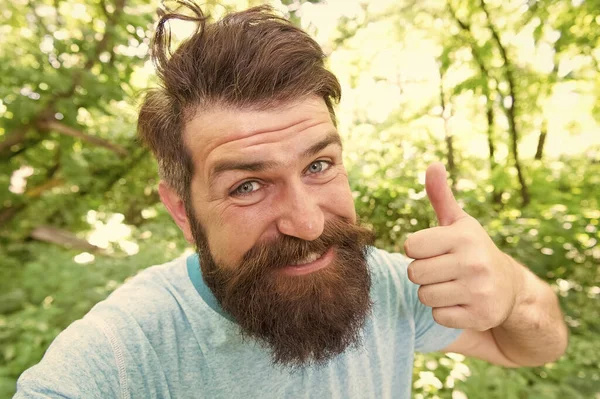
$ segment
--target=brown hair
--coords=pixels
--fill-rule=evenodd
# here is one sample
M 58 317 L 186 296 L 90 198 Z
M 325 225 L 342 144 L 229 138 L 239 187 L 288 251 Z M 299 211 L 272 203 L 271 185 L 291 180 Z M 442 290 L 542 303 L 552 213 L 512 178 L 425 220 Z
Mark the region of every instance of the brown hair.
M 143 101 L 138 120 L 138 134 L 157 158 L 160 176 L 188 203 L 190 197 L 189 188 L 194 171 L 192 159 L 184 144 L 183 132 L 185 124 L 199 112 L 216 106 L 263 110 L 281 103 L 314 94 L 323 98 L 335 122 L 333 103 L 340 100 L 341 88 L 335 76 L 325 68 L 323 50 L 309 35 L 286 20 L 275 15 L 271 7 L 261 6 L 230 14 L 215 23 L 208 23 L 207 18 L 198 5 L 186 0 L 178 0 L 179 9 L 163 11 L 156 30 L 152 47 L 152 57 L 161 83 L 159 88 L 150 90 Z M 166 23 L 173 18 L 197 23 L 196 31 L 171 55 L 169 51 L 171 35 Z M 192 13 L 180 14 L 179 8 L 186 8 Z

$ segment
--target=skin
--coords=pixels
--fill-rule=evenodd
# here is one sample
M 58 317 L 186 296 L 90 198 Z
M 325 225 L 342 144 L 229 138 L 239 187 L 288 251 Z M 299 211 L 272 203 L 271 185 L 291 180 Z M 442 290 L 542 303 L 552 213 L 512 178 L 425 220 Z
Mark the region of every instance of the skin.
M 267 241 L 282 234 L 312 241 L 321 235 L 326 219 L 339 217 L 355 222 L 355 210 L 346 171 L 342 162 L 342 148 L 334 139 L 337 134 L 324 101 L 316 97 L 308 98 L 265 111 L 220 108 L 204 111 L 186 125 L 184 139 L 192 155 L 195 169 L 191 192 L 196 216 L 204 228 L 213 257 L 222 267 L 234 268 L 249 249 L 258 242 Z M 440 226 L 420 231 L 410 236 L 405 243 L 406 255 L 414 259 L 408 270 L 409 280 L 420 285 L 419 300 L 433 309 L 433 317 L 439 324 L 466 330 L 445 351 L 460 353 L 510 367 L 539 365 L 557 359 L 566 349 L 567 332 L 557 300 L 550 287 L 497 248 L 480 224 L 459 207 L 446 181 L 446 172 L 441 164 L 433 164 L 427 169 L 426 186 L 428 197 L 437 214 Z M 158 186 L 161 198 L 188 241 L 194 243 L 182 199 L 164 182 Z M 253 170 L 229 170 L 215 174 L 215 170 L 223 167 L 223 162 L 253 164 Z M 329 139 L 332 143 L 316 152 L 307 154 L 308 149 Z M 255 163 L 263 163 L 259 169 Z
M 499 365 L 510 367 L 541 365 L 555 360 L 563 354 L 567 345 L 567 329 L 555 294 L 549 286 L 509 256 L 498 249 L 480 224 L 460 207 L 446 181 L 446 172 L 442 164 L 436 163 L 428 168 L 426 175 L 426 192 L 438 218 L 439 226 L 419 231 L 409 237 L 404 244 L 406 255 L 415 259 L 408 268 L 409 279 L 420 286 L 418 293 L 420 301 L 432 309 L 434 319 L 440 324 L 448 327 L 465 329 L 464 333 L 445 350 L 483 359 Z
M 205 112 L 187 124 L 184 135 L 186 144 L 192 154 L 195 170 L 191 191 L 197 218 L 204 228 L 214 260 L 225 267 L 235 267 L 247 251 L 258 242 L 268 241 L 282 234 L 310 241 L 321 236 L 326 218 L 340 217 L 355 222 L 355 212 L 346 170 L 343 165 L 341 145 L 335 141 L 315 154 L 304 154 L 310 147 L 325 140 L 339 138 L 324 101 L 319 98 L 310 98 L 299 102 L 288 104 L 275 110 L 263 111 L 217 109 Z M 164 182 L 158 187 L 161 197 L 188 241 L 193 242 L 189 223 L 182 200 Z M 245 163 L 264 162 L 267 166 L 262 170 L 227 170 L 215 176 L 214 169 L 225 160 Z

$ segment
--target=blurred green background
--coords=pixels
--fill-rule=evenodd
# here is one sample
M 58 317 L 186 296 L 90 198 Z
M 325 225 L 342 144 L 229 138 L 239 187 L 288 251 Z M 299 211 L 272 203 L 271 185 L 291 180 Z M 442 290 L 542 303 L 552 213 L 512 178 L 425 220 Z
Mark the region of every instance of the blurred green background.
M 600 398 L 600 248 L 599 241 L 600 159 L 600 5 L 599 1 L 471 0 L 332 0 L 327 2 L 282 0 L 270 3 L 316 38 L 329 56 L 328 64 L 342 82 L 344 97 L 337 110 L 358 213 L 378 231 L 378 246 L 400 252 L 407 233 L 435 225 L 435 217 L 424 192 L 424 172 L 430 161 L 446 162 L 459 203 L 482 223 L 498 245 L 551 284 L 560 297 L 571 335 L 568 353 L 557 362 L 539 368 L 508 370 L 453 355 L 418 355 L 414 366 L 414 398 Z M 54 337 L 139 270 L 191 251 L 159 202 L 155 162 L 135 139 L 136 112 L 144 88 L 155 84 L 148 51 L 159 4 L 135 0 L 15 0 L 3 2 L 0 15 L 0 397 L 10 397 L 20 372 L 38 362 Z M 207 1 L 205 7 L 216 19 L 226 12 L 261 3 L 257 1 Z M 179 41 L 194 28 L 183 23 L 172 26 Z

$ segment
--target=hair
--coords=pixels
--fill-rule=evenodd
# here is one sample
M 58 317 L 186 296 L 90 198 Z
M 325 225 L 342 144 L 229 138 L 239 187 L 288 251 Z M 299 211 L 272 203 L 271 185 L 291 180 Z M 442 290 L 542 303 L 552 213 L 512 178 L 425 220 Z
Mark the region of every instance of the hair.
M 138 135 L 156 157 L 160 176 L 187 203 L 190 199 L 190 185 L 194 170 L 192 159 L 184 143 L 183 135 L 185 124 L 199 113 L 218 107 L 262 110 L 315 94 L 324 100 L 335 124 L 334 104 L 341 99 L 341 88 L 337 79 L 324 65 L 325 56 L 319 45 L 306 33 L 283 18 L 276 15 L 270 6 L 261 6 L 229 14 L 219 21 L 210 23 L 198 5 L 186 0 L 178 0 L 179 7 L 175 10 L 160 10 L 160 16 L 153 41 L 151 54 L 160 82 L 159 87 L 148 91 L 139 110 Z M 196 22 L 196 31 L 180 45 L 174 53 L 170 53 L 171 35 L 167 22 L 173 19 Z M 188 13 L 179 12 L 183 7 Z

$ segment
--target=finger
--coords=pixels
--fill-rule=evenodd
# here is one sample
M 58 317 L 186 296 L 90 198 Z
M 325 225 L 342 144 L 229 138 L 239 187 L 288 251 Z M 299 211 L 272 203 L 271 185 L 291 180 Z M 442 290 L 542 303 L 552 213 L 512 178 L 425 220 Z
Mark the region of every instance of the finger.
M 456 201 L 447 181 L 446 174 L 446 169 L 442 163 L 436 162 L 428 167 L 426 174 L 426 192 L 437 216 L 440 226 L 447 226 L 466 215 L 466 212 L 464 212 Z
M 448 254 L 429 258 L 412 261 L 407 270 L 408 277 L 413 283 L 421 285 L 433 284 L 445 282 L 457 279 L 459 277 L 461 268 L 460 260 L 456 254 Z
M 454 229 L 448 226 L 439 226 L 432 228 L 421 230 L 411 234 L 406 240 L 404 244 L 405 255 L 414 259 L 420 259 L 438 256 L 448 253 L 460 243 L 459 237 Z
M 437 307 L 432 309 L 432 315 L 437 324 L 451 328 L 462 329 L 471 329 L 475 328 L 474 318 L 473 316 L 466 306 L 462 306 Z
M 461 305 L 468 303 L 469 299 L 469 291 L 463 288 L 465 287 L 456 281 L 451 281 L 442 283 L 426 285 L 422 285 L 418 290 L 418 296 L 420 301 L 425 305 L 434 308 Z

